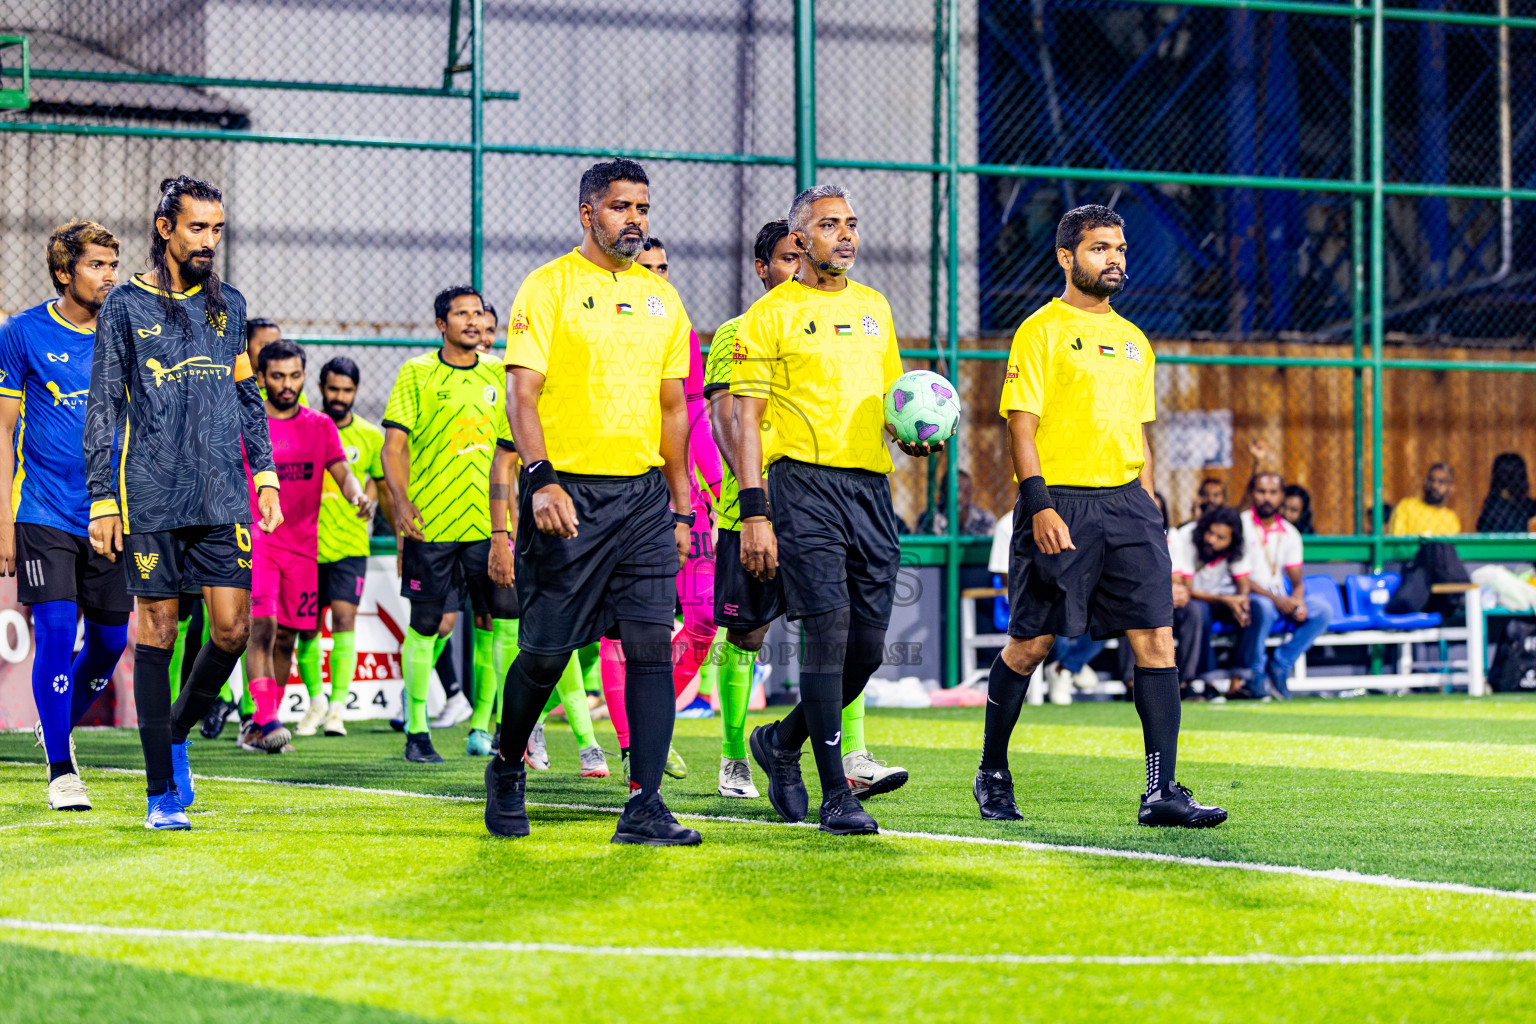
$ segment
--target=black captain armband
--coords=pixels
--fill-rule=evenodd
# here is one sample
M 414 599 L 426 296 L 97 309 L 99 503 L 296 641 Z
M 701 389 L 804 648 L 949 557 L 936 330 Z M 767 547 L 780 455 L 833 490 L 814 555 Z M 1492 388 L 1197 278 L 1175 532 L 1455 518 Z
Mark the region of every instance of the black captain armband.
M 530 495 L 549 485 L 559 485 L 559 477 L 551 463 L 547 459 L 538 461 L 529 465 L 524 468 L 524 482 L 523 487 Z
M 1053 508 L 1052 498 L 1043 477 L 1037 475 L 1021 481 L 1019 485 L 1020 500 L 1027 518 L 1032 521 L 1033 517 L 1041 511 Z
M 742 520 L 758 517 L 762 517 L 771 519 L 766 489 L 762 487 L 740 489 L 738 493 L 739 509 L 739 515 Z

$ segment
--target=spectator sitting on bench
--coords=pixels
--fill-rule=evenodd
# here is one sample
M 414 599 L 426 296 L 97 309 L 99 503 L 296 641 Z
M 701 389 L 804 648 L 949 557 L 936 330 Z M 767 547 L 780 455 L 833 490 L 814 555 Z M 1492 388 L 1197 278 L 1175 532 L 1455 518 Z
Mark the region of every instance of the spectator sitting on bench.
M 1248 578 L 1250 621 L 1239 642 L 1239 662 L 1253 671 L 1247 687 L 1260 698 L 1270 689 L 1281 699 L 1289 698 L 1288 679 L 1296 662 L 1331 623 L 1331 606 L 1323 597 L 1306 595 L 1301 568 L 1304 554 L 1302 538 L 1296 527 L 1278 515 L 1285 484 L 1278 473 L 1260 473 L 1249 483 L 1254 505 L 1242 515 L 1246 557 L 1250 570 Z M 1291 637 L 1271 653 L 1264 644 L 1278 619 L 1286 619 Z M 1283 587 L 1289 581 L 1290 595 Z
M 1505 452 L 1496 456 L 1493 462 L 1489 492 L 1482 507 L 1476 526 L 1478 532 L 1532 532 L 1532 520 L 1536 515 L 1536 502 L 1531 496 L 1526 462 L 1519 453 Z
M 1240 628 L 1249 625 L 1247 582 L 1250 571 L 1244 550 L 1244 535 L 1241 516 L 1235 509 L 1216 507 L 1208 510 L 1194 523 L 1173 533 L 1170 539 L 1175 611 L 1173 622 L 1182 694 L 1187 698 L 1195 697 L 1191 684 L 1202 677 L 1213 661 L 1210 644 L 1212 622 L 1218 619 Z M 1234 688 L 1241 684 L 1234 678 Z
M 1387 534 L 1397 536 L 1425 536 L 1461 533 L 1461 523 L 1457 513 L 1446 506 L 1454 486 L 1453 472 L 1447 463 L 1437 462 L 1430 466 L 1423 483 L 1422 497 L 1409 496 L 1402 499 L 1394 508 L 1386 529 Z
M 1304 487 L 1293 483 L 1284 488 L 1284 499 L 1279 513 L 1299 531 L 1303 536 L 1315 534 L 1312 517 L 1310 492 Z
M 1209 509 L 1227 506 L 1227 495 L 1225 485 L 1222 481 L 1213 477 L 1206 477 L 1200 484 L 1193 507 L 1194 517 L 1181 525 L 1180 529 L 1188 529 Z

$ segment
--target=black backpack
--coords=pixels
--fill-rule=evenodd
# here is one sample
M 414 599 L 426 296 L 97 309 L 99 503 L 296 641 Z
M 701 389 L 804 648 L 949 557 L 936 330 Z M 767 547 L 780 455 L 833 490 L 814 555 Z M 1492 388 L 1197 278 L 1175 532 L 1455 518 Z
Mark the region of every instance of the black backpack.
M 1507 624 L 1505 640 L 1497 646 L 1497 651 L 1489 676 L 1489 682 L 1494 692 L 1536 692 L 1536 624 L 1519 620 L 1512 620 Z

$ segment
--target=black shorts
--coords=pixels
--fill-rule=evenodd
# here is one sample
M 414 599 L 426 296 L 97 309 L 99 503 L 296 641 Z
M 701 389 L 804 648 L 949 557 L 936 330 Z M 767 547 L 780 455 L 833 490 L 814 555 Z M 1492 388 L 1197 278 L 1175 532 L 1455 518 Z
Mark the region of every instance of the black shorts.
M 59 600 L 74 601 L 83 609 L 121 617 L 125 623 L 134 603 L 127 591 L 123 558 L 113 561 L 95 553 L 88 538 L 78 536 L 50 526 L 30 523 L 16 523 L 15 528 L 17 591 L 19 603 L 30 605 Z
M 1068 527 L 1074 548 L 1051 556 L 1041 553 L 1034 542 L 1031 519 L 1016 504 L 1010 556 L 1009 593 L 1011 612 L 1008 633 L 1023 639 L 1049 634 L 1069 637 L 1090 633 L 1095 640 L 1116 637 L 1128 630 L 1169 627 L 1172 623 L 1171 561 L 1162 519 L 1154 501 L 1136 481 L 1114 488 L 1050 487 L 1055 510 Z
M 751 632 L 774 621 L 784 614 L 784 600 L 781 576 L 777 575 L 765 584 L 747 572 L 740 559 L 740 535 L 739 531 L 720 529 L 717 534 L 714 585 L 714 622 L 736 632 Z
M 788 619 L 795 620 L 847 607 L 853 620 L 882 630 L 889 625 L 900 558 L 897 526 L 887 476 L 864 471 L 825 467 L 782 458 L 771 465 L 767 482 L 778 548 L 778 572 Z
M 426 542 L 404 538 L 402 544 L 402 570 L 401 595 L 415 604 L 440 607 L 445 612 L 456 611 L 462 605 L 466 591 L 476 614 L 490 614 L 499 619 L 517 619 L 520 613 L 516 589 L 496 587 L 489 577 L 490 538 L 476 541 Z
M 618 620 L 672 626 L 677 600 L 677 576 L 680 569 L 668 489 L 659 470 L 636 477 L 608 477 L 561 473 L 561 485 L 572 499 L 579 524 L 577 538 L 565 539 L 540 532 L 535 524 L 529 491 L 522 487 L 516 549 L 516 577 L 524 612 L 519 635 L 519 649 L 541 655 L 563 655 L 600 639 Z
M 323 562 L 318 564 L 318 590 L 321 609 L 335 602 L 359 604 L 363 593 L 367 571 L 367 556 L 347 556 L 332 562 Z
M 123 539 L 127 590 L 133 596 L 155 599 L 178 597 L 183 593 L 196 593 L 203 587 L 224 587 L 251 590 L 252 552 L 250 526 L 245 524 L 225 524 L 216 526 L 194 526 L 162 531 L 126 534 Z

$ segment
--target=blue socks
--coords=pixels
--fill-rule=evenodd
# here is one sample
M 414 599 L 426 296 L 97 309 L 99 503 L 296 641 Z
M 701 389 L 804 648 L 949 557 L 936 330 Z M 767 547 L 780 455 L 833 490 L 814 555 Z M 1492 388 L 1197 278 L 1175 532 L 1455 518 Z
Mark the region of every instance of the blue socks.
M 77 725 L 102 691 L 109 685 L 116 666 L 126 646 L 128 625 L 101 625 L 86 618 L 84 625 L 84 641 L 82 649 L 75 658 L 70 668 L 73 684 L 70 726 Z
M 33 696 L 42 726 L 46 757 L 50 765 L 70 762 L 69 740 L 72 723 L 72 684 L 71 663 L 76 627 L 76 603 L 62 600 L 36 604 L 32 608 L 36 645 L 32 675 Z

